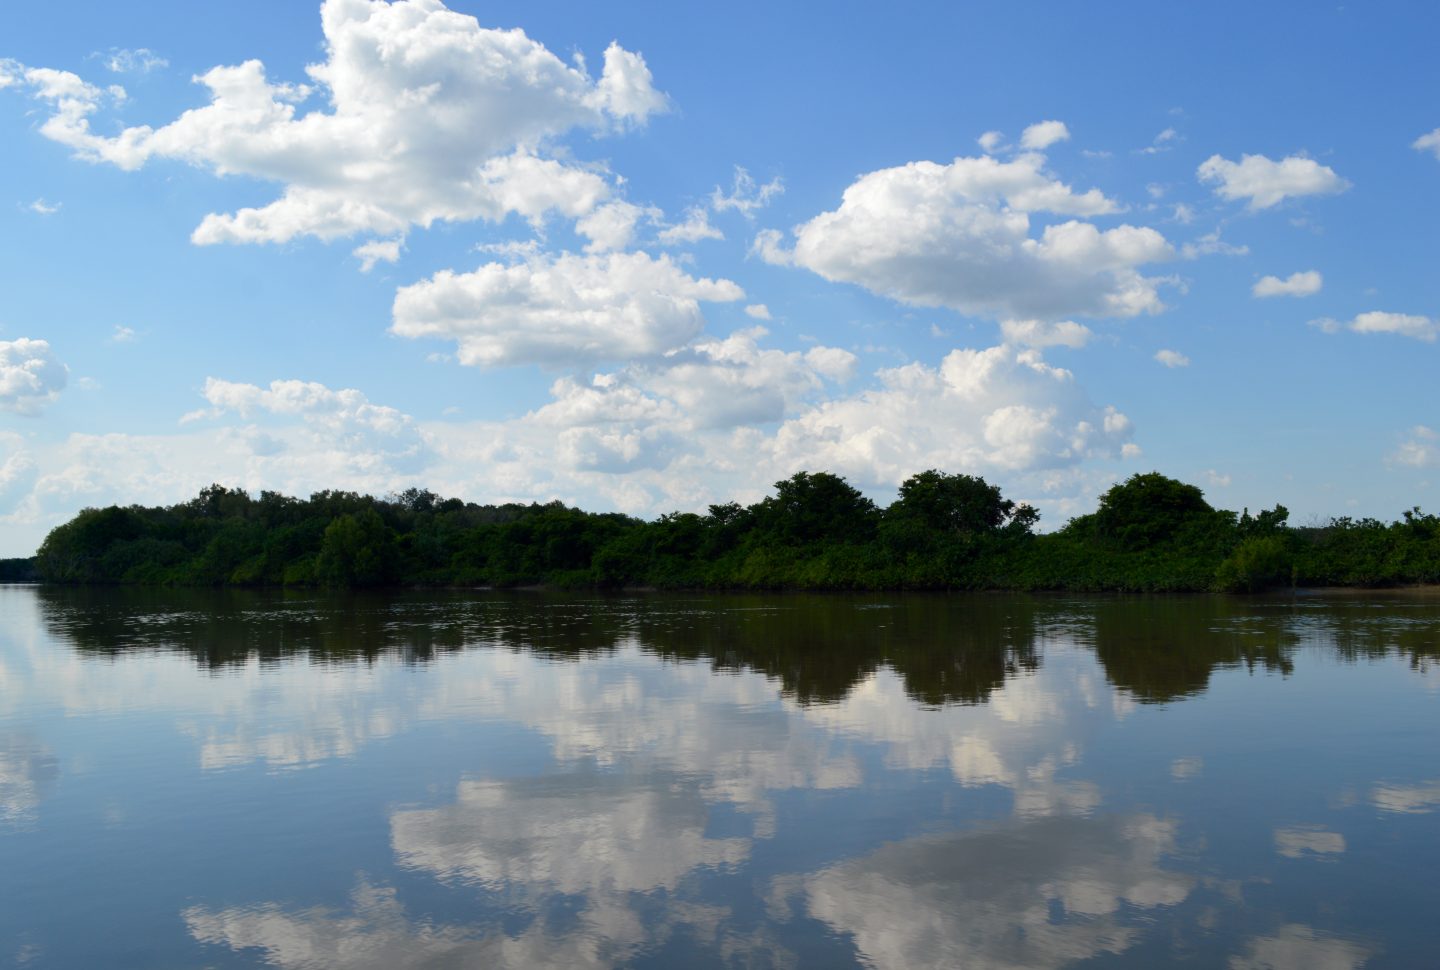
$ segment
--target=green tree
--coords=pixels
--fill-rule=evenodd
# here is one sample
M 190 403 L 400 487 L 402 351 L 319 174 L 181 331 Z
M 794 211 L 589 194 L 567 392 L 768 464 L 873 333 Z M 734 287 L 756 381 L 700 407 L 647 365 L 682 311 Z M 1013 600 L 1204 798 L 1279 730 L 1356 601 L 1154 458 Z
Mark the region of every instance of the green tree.
M 962 474 L 948 474 L 932 469 L 910 477 L 900 487 L 898 500 L 886 510 L 886 516 L 913 521 L 926 529 L 945 535 L 971 537 L 995 533 L 1008 525 L 1016 531 L 1028 533 L 1038 521 L 1039 513 L 1033 507 L 1005 499 L 998 487 L 988 484 L 983 478 Z
M 394 536 L 374 509 L 367 509 L 360 512 L 343 514 L 332 521 L 325 531 L 316 565 L 316 577 L 322 585 L 345 588 L 381 585 L 393 581 L 397 559 Z
M 1097 534 L 1129 550 L 1147 549 L 1176 539 L 1184 529 L 1212 523 L 1216 512 L 1206 501 L 1198 487 L 1153 472 L 1133 475 L 1124 482 L 1111 487 L 1101 498 L 1093 520 Z
M 841 477 L 828 473 L 798 472 L 790 478 L 776 483 L 776 494 L 760 503 L 759 515 L 764 531 L 774 538 L 793 544 L 809 544 L 828 540 L 834 542 L 865 542 L 874 536 L 879 514 L 875 504 Z

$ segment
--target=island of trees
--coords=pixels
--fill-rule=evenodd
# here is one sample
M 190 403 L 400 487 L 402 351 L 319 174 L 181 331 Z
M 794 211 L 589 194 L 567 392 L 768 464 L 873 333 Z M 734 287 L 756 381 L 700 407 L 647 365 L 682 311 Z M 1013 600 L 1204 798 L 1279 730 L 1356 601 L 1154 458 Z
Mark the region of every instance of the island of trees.
M 649 522 L 615 513 L 589 513 L 560 503 L 479 505 L 413 488 L 385 499 L 332 490 L 301 499 L 210 485 L 191 501 L 167 507 L 88 508 L 50 533 L 33 559 L 0 561 L 0 580 L 30 579 L 59 584 L 315 587 L 462 586 L 574 588 L 1171 591 L 1252 591 L 1291 586 L 1382 586 L 1440 582 L 1440 517 L 1412 509 L 1394 523 L 1344 517 L 1308 527 L 1291 527 L 1285 507 L 1242 513 L 1212 508 L 1199 488 L 1155 473 L 1138 474 L 1104 492 L 1095 513 L 1074 518 L 1056 531 L 1039 534 L 1037 510 L 1004 498 L 1000 489 L 977 477 L 930 470 L 908 478 L 895 501 L 883 510 L 838 475 L 801 472 L 776 484 L 774 494 L 753 505 L 711 505 L 707 514 L 672 513 Z

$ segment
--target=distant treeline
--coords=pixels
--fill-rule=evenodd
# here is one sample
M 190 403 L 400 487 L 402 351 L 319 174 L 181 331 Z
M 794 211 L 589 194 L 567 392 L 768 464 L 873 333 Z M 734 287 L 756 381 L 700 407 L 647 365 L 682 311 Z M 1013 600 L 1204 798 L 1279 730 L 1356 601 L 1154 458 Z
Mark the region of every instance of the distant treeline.
M 329 490 L 303 499 L 210 486 L 189 502 L 159 509 L 134 506 L 85 510 L 50 533 L 33 560 L 0 561 L 0 577 L 57 583 L 199 586 L 548 586 L 562 588 L 791 589 L 971 589 L 1113 591 L 1253 591 L 1291 585 L 1382 586 L 1440 581 L 1440 518 L 1411 509 L 1396 523 L 1338 517 L 1321 526 L 1291 528 L 1285 507 L 1240 514 L 1210 507 L 1199 488 L 1153 473 L 1136 475 L 1102 494 L 1096 513 L 1075 518 L 1054 533 L 1036 534 L 1037 510 L 1009 500 L 982 478 L 929 471 L 908 478 L 895 502 L 882 510 L 838 475 L 802 472 L 776 484 L 775 493 L 754 505 L 711 505 L 707 514 L 672 513 L 652 521 L 549 504 L 476 505 L 415 488 L 383 499 Z

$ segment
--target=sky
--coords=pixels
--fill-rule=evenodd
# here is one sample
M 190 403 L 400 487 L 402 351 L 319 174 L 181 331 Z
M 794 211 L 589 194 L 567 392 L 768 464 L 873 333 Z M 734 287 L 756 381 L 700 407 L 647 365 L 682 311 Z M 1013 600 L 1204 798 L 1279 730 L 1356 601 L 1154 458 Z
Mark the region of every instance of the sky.
M 1440 404 L 1435 381 L 1440 319 L 1440 63 L 1432 54 L 1440 13 L 1432 3 L 927 3 L 799 5 L 543 4 L 367 0 L 109 3 L 54 0 L 0 11 L 0 555 L 30 555 L 48 531 L 86 506 L 183 502 L 209 483 L 296 495 L 339 488 L 382 495 L 416 485 L 477 502 L 554 500 L 645 517 L 760 497 L 797 470 L 837 472 L 884 505 L 907 476 L 929 468 L 981 476 L 1040 509 L 1046 529 L 1091 510 L 1109 484 L 1151 469 L 1199 485 L 1219 508 L 1288 506 L 1293 524 L 1439 506 Z

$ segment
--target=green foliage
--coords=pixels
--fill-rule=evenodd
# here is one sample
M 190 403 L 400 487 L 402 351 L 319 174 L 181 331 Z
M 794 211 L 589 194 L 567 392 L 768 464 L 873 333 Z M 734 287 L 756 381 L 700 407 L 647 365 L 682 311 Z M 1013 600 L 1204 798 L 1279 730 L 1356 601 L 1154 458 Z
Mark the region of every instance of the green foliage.
M 885 511 L 886 519 L 910 522 L 923 529 L 943 535 L 971 537 L 994 534 L 1007 524 L 1017 531 L 1029 532 L 1039 520 L 1039 513 L 1032 507 L 1004 499 L 999 488 L 985 482 L 983 478 L 960 474 L 948 474 L 932 469 L 913 476 L 900 485 L 898 500 Z
M 1341 518 L 1315 528 L 1291 528 L 1285 507 L 1240 514 L 1211 508 L 1198 488 L 1154 473 L 1135 476 L 1105 492 L 1095 513 L 1072 520 L 1057 533 L 1033 534 L 1038 515 L 980 478 L 931 469 L 905 480 L 896 501 L 883 511 L 839 475 L 802 472 L 775 484 L 775 494 L 752 505 L 716 504 L 706 514 L 672 513 L 650 522 L 549 504 L 482 506 L 412 488 L 384 499 L 328 490 L 303 499 L 210 486 L 192 500 L 172 507 L 87 509 L 49 534 L 33 562 L 19 560 L 9 573 L 54 583 L 213 586 L 515 586 L 773 589 L 988 589 L 1163 592 L 1214 589 L 1253 591 L 1290 584 L 1370 586 L 1440 581 L 1440 518 L 1413 508 L 1396 524 Z
M 1129 551 L 1148 549 L 1177 539 L 1185 532 L 1209 523 L 1215 513 L 1198 488 L 1153 472 L 1134 475 L 1123 483 L 1115 485 L 1102 495 L 1093 520 L 1096 534 Z
M 1256 592 L 1290 582 L 1292 577 L 1293 561 L 1284 539 L 1276 534 L 1245 538 L 1221 564 L 1216 573 L 1216 585 L 1220 590 L 1232 592 Z
M 322 585 L 343 588 L 381 586 L 394 581 L 396 574 L 397 551 L 393 534 L 374 509 L 367 509 L 357 514 L 346 513 L 333 520 L 325 531 L 315 567 L 316 578 Z

